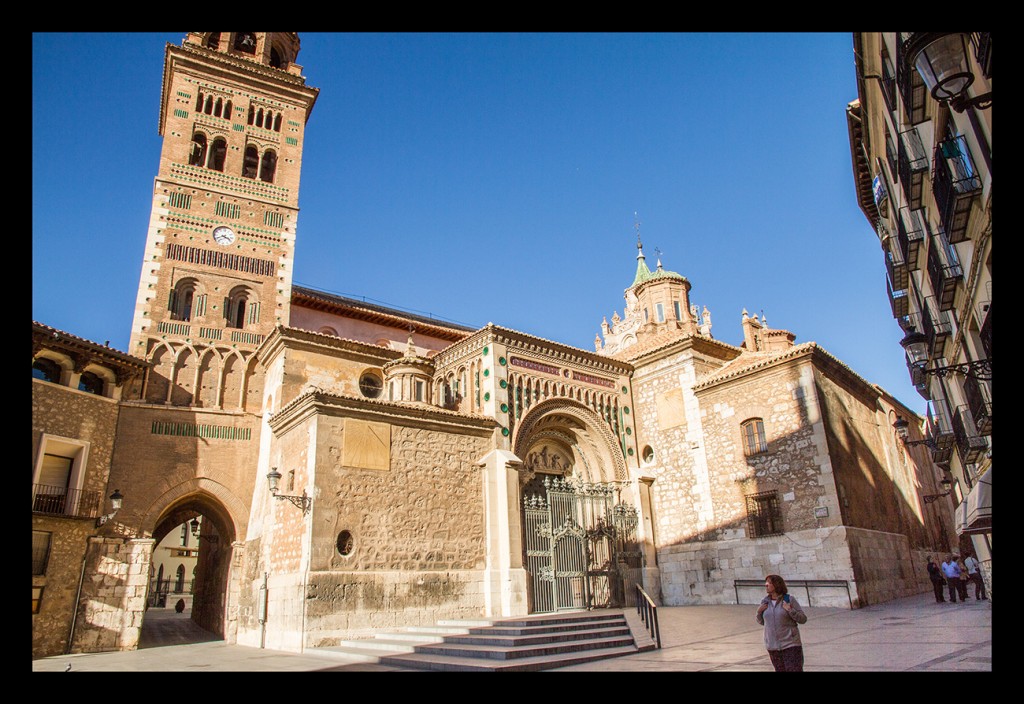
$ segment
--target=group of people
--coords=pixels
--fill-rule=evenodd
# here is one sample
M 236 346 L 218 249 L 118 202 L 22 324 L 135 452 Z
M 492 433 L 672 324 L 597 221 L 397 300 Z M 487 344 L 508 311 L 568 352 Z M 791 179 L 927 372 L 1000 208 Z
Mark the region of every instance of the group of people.
M 935 597 L 937 603 L 944 603 L 943 585 L 948 586 L 949 602 L 956 603 L 958 598 L 963 602 L 968 599 L 968 585 L 972 582 L 975 586 L 975 600 L 987 600 L 984 582 L 980 569 L 980 565 L 976 558 L 969 554 L 962 560 L 956 554 L 949 554 L 941 564 L 937 566 L 931 555 L 927 557 L 927 568 L 929 577 L 932 583 Z

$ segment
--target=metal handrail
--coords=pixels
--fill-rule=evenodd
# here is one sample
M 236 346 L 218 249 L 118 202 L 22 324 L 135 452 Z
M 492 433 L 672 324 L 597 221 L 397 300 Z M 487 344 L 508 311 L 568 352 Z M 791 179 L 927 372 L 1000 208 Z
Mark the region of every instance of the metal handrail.
M 635 587 L 637 611 L 651 635 L 655 639 L 658 649 L 662 648 L 657 612 L 657 607 L 652 599 L 642 588 L 637 582 Z

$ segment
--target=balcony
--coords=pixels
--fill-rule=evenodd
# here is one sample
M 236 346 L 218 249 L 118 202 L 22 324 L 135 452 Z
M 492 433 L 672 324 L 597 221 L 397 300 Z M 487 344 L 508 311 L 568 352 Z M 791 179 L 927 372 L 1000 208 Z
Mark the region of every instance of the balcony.
M 907 66 L 903 44 L 909 33 L 898 33 L 896 45 L 896 80 L 904 106 L 907 118 L 912 124 L 918 124 L 926 118 L 926 109 L 927 89 L 919 73 L 914 69 Z
M 890 235 L 882 243 L 885 254 L 886 268 L 894 290 L 906 290 L 909 286 L 909 270 L 904 259 L 904 254 L 898 238 Z
M 891 273 L 886 279 L 886 286 L 894 318 L 902 318 L 908 315 L 909 311 L 909 301 L 908 290 L 904 289 L 894 289 L 891 282 Z M 887 258 L 887 266 L 890 264 Z
M 98 518 L 102 500 L 101 492 L 72 489 L 62 486 L 56 486 L 32 484 L 32 513 L 73 518 Z
M 992 407 L 991 396 L 987 384 L 978 380 L 972 376 L 966 376 L 964 382 L 964 391 L 967 401 L 967 405 L 979 436 L 991 436 L 992 424 Z
M 956 447 L 962 463 L 966 465 L 975 462 L 987 448 L 988 444 L 984 437 L 978 431 L 968 406 L 964 405 L 958 407 L 953 417 L 953 430 Z
M 940 230 L 933 235 L 927 258 L 927 269 L 934 294 L 938 302 L 940 311 L 950 310 L 954 307 L 957 288 L 963 278 L 963 272 L 954 248 L 947 241 L 944 233 Z
M 981 326 L 979 335 L 986 358 L 992 359 L 992 304 L 988 303 L 985 313 L 984 321 Z
M 937 464 L 948 464 L 951 458 L 954 441 L 954 433 L 951 421 L 948 403 L 942 398 L 928 401 L 925 432 L 927 437 L 931 439 L 935 446 L 932 450 L 932 460 Z
M 990 80 L 992 77 L 992 68 L 991 64 L 992 46 L 991 33 L 987 32 L 974 32 L 971 37 L 975 52 L 975 56 L 982 70 L 984 76 Z
M 883 52 L 881 70 L 881 84 L 883 97 L 889 112 L 894 112 L 898 107 L 896 100 L 896 80 L 891 62 L 883 44 Z
M 927 152 L 916 127 L 912 127 L 900 134 L 897 157 L 900 183 L 909 206 L 912 210 L 920 209 L 922 205 L 923 182 L 929 166 Z
M 967 239 L 967 227 L 972 204 L 982 189 L 982 183 L 969 152 L 968 146 L 963 135 L 940 143 L 935 149 L 933 176 L 933 190 L 940 219 L 950 243 L 957 243 Z
M 898 167 L 898 158 L 897 151 L 892 141 L 887 128 L 885 130 L 885 151 L 891 179 L 894 183 L 898 182 L 901 176 L 901 173 Z
M 945 356 L 947 343 L 950 339 L 953 327 L 951 313 L 948 311 L 938 310 L 934 296 L 929 296 L 925 298 L 921 319 L 922 325 L 921 329 L 927 338 L 929 359 L 941 358 Z
M 906 206 L 899 210 L 897 221 L 897 230 L 899 241 L 904 253 L 904 258 L 910 271 L 916 270 L 920 267 L 921 253 L 923 251 L 926 232 L 921 210 L 912 210 Z

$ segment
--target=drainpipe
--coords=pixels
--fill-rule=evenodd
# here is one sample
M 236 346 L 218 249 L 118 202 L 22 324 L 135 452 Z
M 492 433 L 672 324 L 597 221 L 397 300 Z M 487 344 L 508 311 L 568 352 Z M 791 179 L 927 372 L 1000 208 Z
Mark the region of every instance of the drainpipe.
M 70 653 L 73 641 L 73 636 L 75 631 L 78 609 L 79 611 L 80 598 L 83 586 L 89 548 L 89 542 L 91 538 L 100 536 L 92 535 L 86 537 L 86 545 L 81 567 L 79 583 L 77 588 L 70 628 L 64 652 L 65 655 Z
M 268 584 L 268 573 L 264 572 L 264 581 L 259 590 L 257 607 L 258 611 L 258 619 L 261 626 L 261 640 L 260 649 L 265 648 L 265 641 L 267 614 Z

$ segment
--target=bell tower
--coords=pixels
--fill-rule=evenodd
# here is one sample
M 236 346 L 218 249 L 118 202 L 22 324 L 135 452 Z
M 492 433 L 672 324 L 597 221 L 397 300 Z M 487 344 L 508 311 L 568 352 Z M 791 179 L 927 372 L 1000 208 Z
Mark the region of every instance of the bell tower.
M 295 32 L 191 32 L 179 46 L 166 46 L 158 129 L 163 141 L 130 340 L 129 352 L 155 362 L 144 396 L 148 402 L 246 410 L 245 379 L 252 374 L 252 353 L 278 323 L 288 325 L 304 131 L 319 90 L 307 86 L 297 59 L 301 42 Z

